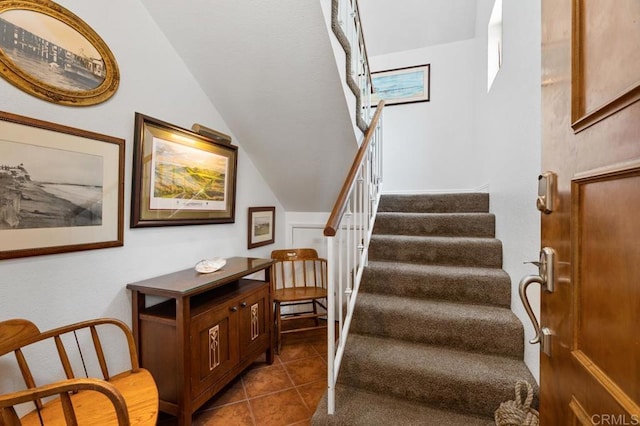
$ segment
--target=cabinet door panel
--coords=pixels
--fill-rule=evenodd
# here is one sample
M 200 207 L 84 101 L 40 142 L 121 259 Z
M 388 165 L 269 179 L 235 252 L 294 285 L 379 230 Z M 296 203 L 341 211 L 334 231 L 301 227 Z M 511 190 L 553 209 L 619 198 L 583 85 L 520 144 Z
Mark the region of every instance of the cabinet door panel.
M 235 366 L 238 362 L 237 333 L 237 314 L 230 310 L 231 306 L 225 305 L 219 308 L 213 309 L 197 316 L 192 320 L 191 345 L 192 391 L 196 394 L 214 383 Z
M 268 322 L 269 318 L 269 296 L 268 287 L 264 286 L 260 291 L 249 294 L 241 299 L 240 307 L 239 331 L 240 355 L 241 360 L 253 352 L 262 352 L 267 348 L 270 337 Z

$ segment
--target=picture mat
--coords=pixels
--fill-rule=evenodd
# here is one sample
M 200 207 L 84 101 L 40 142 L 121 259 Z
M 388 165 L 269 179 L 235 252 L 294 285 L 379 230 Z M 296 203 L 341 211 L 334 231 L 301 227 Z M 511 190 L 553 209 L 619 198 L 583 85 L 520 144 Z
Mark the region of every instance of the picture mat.
M 105 165 L 114 164 L 118 166 L 114 168 L 104 167 L 102 177 L 103 185 L 102 226 L 90 226 L 47 228 L 17 229 L 4 229 L 0 231 L 3 236 L 0 240 L 0 251 L 8 251 L 39 248 L 48 248 L 69 245 L 101 243 L 105 241 L 117 240 L 118 229 L 119 152 L 120 148 L 117 144 L 100 141 L 96 144 L 87 143 L 88 138 L 7 121 L 0 120 L 0 139 L 9 142 L 22 143 L 49 148 L 62 149 L 101 156 Z

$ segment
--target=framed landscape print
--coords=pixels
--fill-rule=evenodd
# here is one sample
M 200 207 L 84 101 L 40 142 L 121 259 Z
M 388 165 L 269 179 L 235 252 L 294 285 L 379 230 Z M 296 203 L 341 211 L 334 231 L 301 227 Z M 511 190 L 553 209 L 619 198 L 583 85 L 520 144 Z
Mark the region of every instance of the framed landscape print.
M 235 202 L 237 159 L 237 146 L 218 143 L 204 136 L 157 119 L 136 112 L 135 118 L 134 152 L 131 220 L 130 227 L 143 227 L 221 223 L 233 223 L 235 219 Z
M 44 0 L 0 0 L 0 75 L 15 86 L 27 93 L 50 102 L 72 106 L 87 106 L 106 101 L 116 92 L 119 84 L 119 71 L 114 57 L 107 45 L 94 30 L 81 19 L 68 10 L 52 1 Z
M 430 101 L 430 64 L 394 69 L 371 73 L 372 78 L 373 92 L 371 98 L 371 104 L 376 105 L 380 99 L 385 99 L 385 106 L 421 102 L 425 102 Z
M 274 243 L 275 241 L 275 207 L 250 207 L 248 211 L 248 249 L 250 249 Z
M 0 112 L 0 259 L 58 253 L 119 246 L 123 245 L 124 140 L 108 136 L 4 112 Z

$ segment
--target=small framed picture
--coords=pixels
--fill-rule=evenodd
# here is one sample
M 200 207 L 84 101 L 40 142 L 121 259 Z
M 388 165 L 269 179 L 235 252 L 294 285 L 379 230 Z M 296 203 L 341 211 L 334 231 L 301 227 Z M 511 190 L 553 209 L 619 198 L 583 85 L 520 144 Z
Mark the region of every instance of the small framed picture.
M 430 101 L 430 64 L 394 69 L 371 73 L 373 89 L 371 100 L 372 105 L 377 104 L 380 99 L 384 99 L 386 106 L 419 102 L 426 102 Z
M 275 239 L 275 207 L 250 207 L 248 210 L 248 249 L 250 249 L 274 243 Z

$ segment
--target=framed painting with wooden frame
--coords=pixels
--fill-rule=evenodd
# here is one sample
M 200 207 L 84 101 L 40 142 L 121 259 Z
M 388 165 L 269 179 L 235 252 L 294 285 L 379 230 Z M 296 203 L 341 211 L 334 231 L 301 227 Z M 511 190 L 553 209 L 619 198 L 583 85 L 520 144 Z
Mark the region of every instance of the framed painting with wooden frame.
M 131 220 L 130 228 L 143 227 L 224 223 L 233 223 L 235 219 L 235 203 L 237 160 L 237 146 L 222 144 L 194 132 L 136 112 L 135 123 Z
M 123 245 L 123 215 L 124 163 L 125 140 L 117 138 L 0 111 L 0 259 L 31 256 L 121 246 Z
M 248 210 L 248 249 L 250 249 L 274 243 L 275 241 L 275 207 L 250 207 Z
M 71 106 L 87 106 L 107 101 L 116 91 L 119 84 L 119 70 L 114 57 L 107 45 L 97 33 L 81 19 L 70 11 L 52 1 L 44 0 L 0 0 L 0 75 L 12 84 L 27 93 L 50 102 Z
M 430 101 L 430 64 L 400 68 L 371 73 L 373 92 L 371 98 L 371 104 L 376 105 L 380 99 L 384 99 L 386 106 Z

